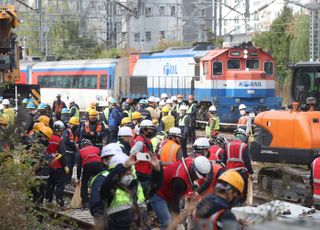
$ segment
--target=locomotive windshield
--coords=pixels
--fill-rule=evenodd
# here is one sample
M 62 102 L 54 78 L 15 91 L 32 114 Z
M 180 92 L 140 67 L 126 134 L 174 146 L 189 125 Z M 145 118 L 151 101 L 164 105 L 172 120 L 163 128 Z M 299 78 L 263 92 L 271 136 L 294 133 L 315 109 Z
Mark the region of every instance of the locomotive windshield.
M 306 98 L 311 97 L 315 97 L 317 100 L 317 105 L 319 105 L 320 95 L 320 66 L 312 66 L 308 67 L 297 67 L 294 72 L 293 79 L 293 88 L 292 86 L 293 94 L 293 99 L 300 102 L 300 103 L 305 104 L 306 102 Z

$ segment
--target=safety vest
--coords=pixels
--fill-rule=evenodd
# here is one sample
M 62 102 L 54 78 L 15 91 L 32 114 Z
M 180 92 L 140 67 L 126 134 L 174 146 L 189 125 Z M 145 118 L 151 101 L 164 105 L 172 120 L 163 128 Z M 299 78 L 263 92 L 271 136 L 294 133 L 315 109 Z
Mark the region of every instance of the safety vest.
M 312 166 L 313 184 L 313 198 L 317 200 L 318 200 L 318 204 L 320 200 L 320 157 L 318 157 L 312 162 Z
M 114 197 L 109 207 L 108 208 L 107 214 L 109 215 L 123 211 L 131 208 L 133 203 L 131 195 L 126 191 L 119 188 L 118 188 L 115 193 Z M 138 182 L 137 195 L 137 204 L 139 205 L 143 205 L 145 201 L 145 198 L 142 186 Z M 137 178 L 135 172 L 133 172 L 133 176 L 135 180 Z
M 214 194 L 214 189 L 217 182 L 218 178 L 219 171 L 223 169 L 221 165 L 214 162 L 211 162 L 213 171 L 213 177 L 211 182 L 209 186 L 202 195 L 203 196 L 211 194 Z
M 100 176 L 107 177 L 109 175 L 109 171 L 108 170 L 104 170 L 106 171 L 103 171 L 99 173 L 93 177 L 91 179 L 89 183 L 89 184 L 90 189 L 93 185 L 96 179 Z
M 174 127 L 175 123 L 175 118 L 171 115 L 167 115 L 165 116 L 161 119 L 163 123 L 164 127 L 163 130 L 164 132 L 168 132 L 170 128 Z
M 74 137 L 74 135 L 70 128 L 67 129 L 69 133 L 69 141 L 72 142 L 78 142 L 79 141 L 78 136 Z
M 127 117 L 131 118 L 129 112 L 126 110 L 121 111 L 124 112 L 122 113 L 127 115 Z
M 195 103 L 194 103 L 192 104 L 190 105 L 192 106 L 188 106 L 187 114 L 188 112 L 188 114 L 192 113 L 192 111 L 195 105 Z
M 80 114 L 79 109 L 75 106 L 71 106 L 73 107 L 69 110 L 72 111 L 70 110 L 75 109 L 76 112 L 75 113 L 73 116 L 79 118 L 80 118 Z
M 210 118 L 208 122 L 208 124 L 207 124 L 205 129 L 207 137 L 210 137 L 216 135 L 212 132 L 215 131 L 219 131 L 220 127 L 220 120 L 218 116 L 213 116 L 215 117 Z M 215 125 L 214 126 L 212 131 L 212 128 L 210 126 L 210 121 L 213 120 L 215 121 Z
M 155 153 L 159 152 L 157 151 L 159 148 L 160 143 L 163 141 L 164 137 L 165 136 L 159 135 L 156 136 L 151 139 L 151 141 L 154 154 Z
M 59 105 L 58 101 L 54 101 L 54 112 L 59 113 L 61 113 L 61 111 L 63 108 L 63 103 L 61 100 Z
M 179 119 L 178 127 L 179 126 L 180 127 L 184 127 L 185 125 L 185 120 L 187 116 L 186 114 L 185 116 Z
M 218 220 L 221 215 L 225 212 L 225 209 L 222 209 L 212 215 L 208 218 L 201 218 L 197 217 L 195 213 L 193 214 L 194 224 L 194 229 L 209 230 L 218 230 Z
M 109 116 L 110 108 L 108 107 L 106 107 L 103 111 L 106 121 L 108 122 L 109 118 Z
M 136 171 L 142 174 L 144 174 L 151 175 L 152 169 L 150 162 L 142 161 L 140 161 L 136 163 L 135 166 Z M 147 153 L 151 151 L 152 151 L 152 145 L 150 140 L 148 139 L 146 139 L 141 136 L 137 136 L 134 142 L 133 141 L 132 148 L 136 142 L 140 141 L 144 143 L 143 148 L 143 153 Z
M 3 114 L 6 114 L 7 115 L 9 124 L 13 124 L 14 122 L 15 117 L 15 113 L 13 109 L 11 108 L 7 108 L 3 110 Z
M 80 152 L 80 157 L 82 160 L 82 166 L 84 166 L 89 163 L 97 162 L 101 162 L 100 151 L 101 150 L 97 147 L 93 146 L 87 146 L 81 149 L 80 148 L 79 154 Z
M 246 126 L 247 124 L 247 120 L 248 122 L 249 116 L 247 115 L 243 115 L 245 116 L 241 116 L 238 121 L 238 127 L 242 126 Z
M 227 144 L 227 149 L 226 153 L 227 157 L 226 165 L 226 169 L 230 169 L 242 167 L 245 167 L 244 160 L 243 161 L 244 156 L 244 152 L 247 146 L 248 145 L 244 143 L 239 140 L 235 140 Z
M 90 123 L 91 122 L 87 121 L 85 123 L 85 131 L 86 133 L 90 133 L 91 131 L 90 127 Z M 97 121 L 96 130 L 94 131 L 98 132 L 102 132 L 102 125 L 100 121 Z
M 49 143 L 47 149 L 47 153 L 52 155 L 53 157 L 53 159 L 49 166 L 51 168 L 56 169 L 63 168 L 62 164 L 60 160 L 60 159 L 62 156 L 62 155 L 58 153 L 58 151 L 59 145 L 62 139 L 60 136 L 53 134 L 49 140 Z
M 181 146 L 177 144 L 177 143 L 172 140 L 168 140 L 168 141 L 164 143 L 164 144 L 161 148 L 159 152 L 160 158 L 161 161 L 163 166 L 165 166 L 172 165 L 175 161 L 176 163 L 176 158 L 178 151 L 181 147 Z
M 224 149 L 219 146 L 216 144 L 214 145 L 213 146 L 209 148 L 209 151 L 210 155 L 208 159 L 211 160 L 221 160 L 222 158 L 222 154 L 224 153 Z

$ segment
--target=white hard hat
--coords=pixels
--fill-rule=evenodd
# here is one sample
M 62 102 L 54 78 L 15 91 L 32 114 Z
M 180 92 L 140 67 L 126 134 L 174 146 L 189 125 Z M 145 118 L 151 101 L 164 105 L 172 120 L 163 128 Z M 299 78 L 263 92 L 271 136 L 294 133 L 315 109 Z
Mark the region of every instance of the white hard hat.
M 161 95 L 161 99 L 166 98 L 168 98 L 168 95 L 166 93 L 162 93 Z
M 180 110 L 185 110 L 186 111 L 188 109 L 186 105 L 184 105 L 184 104 L 180 106 L 179 109 Z
M 169 129 L 168 134 L 170 136 L 175 136 L 182 137 L 181 130 L 182 129 L 175 127 L 173 127 Z
M 3 99 L 2 104 L 3 105 L 10 105 L 10 101 L 7 99 Z
M 148 102 L 154 103 L 155 101 L 155 97 L 154 96 L 150 96 L 148 99 Z
M 63 122 L 59 120 L 55 122 L 54 121 L 53 128 L 53 129 L 58 128 L 58 129 L 63 130 L 65 127 Z
M 166 104 L 166 102 L 164 101 L 160 101 L 159 105 L 161 106 L 165 106 Z
M 198 149 L 208 149 L 210 148 L 210 144 L 208 139 L 204 137 L 199 137 L 201 138 L 196 139 L 193 145 L 193 148 Z
M 132 136 L 132 133 L 131 128 L 124 126 L 125 127 L 120 127 L 119 131 L 118 132 L 118 137 L 125 137 Z
M 240 104 L 239 106 L 239 110 L 246 109 L 246 105 L 244 104 Z
M 173 100 L 171 99 L 167 99 L 166 102 L 166 104 L 172 104 L 173 102 Z
M 209 107 L 209 111 L 212 112 L 216 112 L 216 107 L 213 105 Z
M 144 128 L 153 127 L 151 128 L 155 127 L 154 123 L 150 120 L 143 120 L 140 124 L 140 128 Z
M 160 98 L 159 97 L 155 97 L 155 102 L 158 103 L 160 102 Z
M 69 99 L 69 103 L 75 103 L 75 99 L 71 98 Z
M 114 143 L 111 143 L 103 147 L 101 154 L 101 156 L 102 158 L 108 156 L 110 156 L 118 154 L 123 154 L 123 152 L 121 148 L 118 144 Z
M 0 106 L 0 111 L 4 109 L 4 107 L 1 103 Z
M 235 136 L 239 134 L 241 134 L 245 136 L 247 136 L 247 135 L 245 130 L 241 128 L 236 128 L 238 129 L 234 130 L 234 134 Z
M 176 101 L 177 100 L 177 96 L 172 96 L 171 99 L 172 101 Z
M 109 166 L 110 169 L 115 167 L 119 164 L 123 164 L 128 158 L 128 156 L 127 155 L 123 153 L 118 153 L 120 154 L 116 154 L 110 159 Z
M 199 156 L 194 159 L 194 166 L 195 172 L 198 178 L 203 179 L 205 175 L 209 174 L 210 171 L 212 166 L 211 165 L 210 161 L 205 157 L 203 156 Z

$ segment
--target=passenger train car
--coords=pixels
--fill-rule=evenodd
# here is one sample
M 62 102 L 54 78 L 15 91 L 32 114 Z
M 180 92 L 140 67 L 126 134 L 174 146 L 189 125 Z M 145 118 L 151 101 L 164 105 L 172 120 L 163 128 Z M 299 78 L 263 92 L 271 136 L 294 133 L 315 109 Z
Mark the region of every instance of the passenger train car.
M 57 93 L 62 94 L 62 99 L 67 102 L 71 99 L 75 99 L 83 111 L 92 101 L 102 102 L 107 96 L 112 96 L 121 100 L 129 97 L 137 99 L 153 95 L 158 96 L 165 91 L 169 96 L 183 94 L 186 100 L 188 95 L 192 94 L 198 103 L 207 106 L 211 104 L 216 104 L 222 122 L 236 122 L 239 115 L 238 106 L 243 103 L 251 110 L 259 111 L 269 109 L 279 109 L 281 104 L 281 99 L 275 96 L 275 63 L 273 58 L 261 49 L 246 45 L 231 48 L 215 49 L 210 44 L 199 44 L 193 47 L 185 48 L 172 48 L 159 52 L 149 52 L 133 54 L 128 58 L 114 59 L 86 60 L 28 63 L 21 63 L 21 79 L 25 79 L 26 83 L 39 84 L 41 88 L 41 100 L 51 105 Z

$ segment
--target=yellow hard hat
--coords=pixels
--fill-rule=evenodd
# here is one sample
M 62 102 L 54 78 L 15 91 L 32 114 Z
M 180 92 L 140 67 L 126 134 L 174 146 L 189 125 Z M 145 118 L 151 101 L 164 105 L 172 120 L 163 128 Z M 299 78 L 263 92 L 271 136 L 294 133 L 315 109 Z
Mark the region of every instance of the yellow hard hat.
M 125 125 L 126 124 L 131 123 L 131 119 L 128 117 L 124 117 L 121 121 L 121 126 Z
M 170 112 L 170 108 L 168 106 L 164 106 L 162 109 L 162 113 L 163 112 L 167 113 Z
M 45 115 L 42 115 L 38 117 L 37 121 L 40 122 L 44 123 L 46 126 L 49 126 L 50 118 L 49 117 Z
M 40 132 L 45 135 L 48 139 L 50 139 L 53 133 L 52 129 L 46 126 L 44 126 L 40 128 L 39 132 Z
M 89 111 L 89 116 L 98 116 L 98 112 L 96 110 L 92 109 Z
M 237 171 L 230 169 L 232 170 L 228 170 L 221 175 L 218 179 L 219 180 L 225 182 L 230 185 L 234 187 L 236 189 L 242 194 L 244 189 L 244 181 L 241 175 Z
M 33 131 L 35 132 L 39 132 L 40 129 L 44 126 L 46 125 L 42 122 L 38 122 L 34 124 L 33 127 Z
M 87 113 L 91 113 L 89 112 L 93 109 L 91 107 L 87 107 L 86 110 Z
M 69 124 L 74 125 L 79 125 L 80 124 L 79 119 L 80 118 L 74 116 L 69 119 Z
M 7 125 L 8 125 L 8 119 L 4 116 L 2 115 L 0 118 L 0 124 Z
M 133 112 L 132 115 L 132 119 L 133 119 L 137 120 L 142 118 L 142 116 L 140 112 Z

